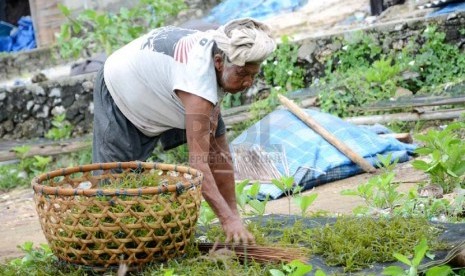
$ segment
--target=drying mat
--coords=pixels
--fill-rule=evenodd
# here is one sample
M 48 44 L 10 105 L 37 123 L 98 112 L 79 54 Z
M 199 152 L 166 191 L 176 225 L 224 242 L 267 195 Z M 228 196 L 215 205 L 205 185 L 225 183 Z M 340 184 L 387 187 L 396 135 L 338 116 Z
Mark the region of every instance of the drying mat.
M 238 181 L 248 180 L 252 182 L 257 181 L 261 183 L 271 183 L 273 179 L 279 179 L 283 176 L 282 172 L 289 176 L 289 170 L 284 149 L 281 145 L 274 145 L 267 148 L 266 149 L 261 146 L 255 145 L 251 146 L 245 145 L 231 145 L 231 149 L 234 157 L 234 165 L 235 179 Z
M 266 225 L 267 221 L 273 221 L 282 225 L 282 228 L 290 227 L 297 222 L 303 223 L 304 227 L 315 228 L 333 224 L 336 222 L 336 218 L 304 218 L 300 216 L 272 215 L 267 215 L 261 218 L 257 217 L 246 218 L 249 220 L 259 222 L 264 226 Z M 445 230 L 439 235 L 439 240 L 449 244 L 460 244 L 461 251 L 464 252 L 465 248 L 465 223 L 439 223 L 433 222 L 432 225 L 440 227 Z M 308 262 L 314 267 L 314 271 L 319 268 L 329 275 L 336 274 L 345 275 L 343 267 L 327 266 L 323 258 L 317 255 L 308 256 Z M 370 267 L 356 272 L 352 272 L 351 275 L 381 275 L 381 274 L 385 267 L 396 265 L 408 270 L 407 266 L 400 262 L 391 262 L 389 263 L 375 263 Z M 426 258 L 425 258 L 421 265 L 426 268 L 441 265 L 447 263 L 447 261 L 454 258 L 448 253 L 454 251 L 452 248 L 451 250 L 435 251 L 431 252 L 435 255 L 435 259 L 432 261 Z M 202 231 L 202 227 L 197 230 Z

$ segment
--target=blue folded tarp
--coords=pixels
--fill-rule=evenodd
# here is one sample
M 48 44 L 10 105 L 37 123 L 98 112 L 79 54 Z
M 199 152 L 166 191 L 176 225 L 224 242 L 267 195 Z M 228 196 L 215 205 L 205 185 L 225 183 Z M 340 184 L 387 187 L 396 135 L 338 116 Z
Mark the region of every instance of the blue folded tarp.
M 221 3 L 212 9 L 209 15 L 205 19 L 206 21 L 220 24 L 224 24 L 231 20 L 246 17 L 250 17 L 259 20 L 263 20 L 275 15 L 285 12 L 291 12 L 296 10 L 305 4 L 308 0 L 260 0 L 256 1 L 236 0 L 226 0 Z
M 465 11 L 465 2 L 456 2 L 458 3 L 454 3 L 448 4 L 445 6 L 427 15 L 429 16 L 426 17 L 433 17 L 442 15 L 452 13 L 462 12 Z
M 8 51 L 12 48 L 13 42 L 11 35 L 14 31 L 15 30 L 15 26 L 10 24 L 6 22 L 0 21 L 0 52 Z
M 36 48 L 36 44 L 34 31 L 33 24 L 32 20 L 30 16 L 22 16 L 18 22 L 17 28 L 13 29 L 9 35 L 5 35 L 6 31 L 0 38 L 0 52 L 15 52 L 32 49 Z
M 364 172 L 361 168 L 290 112 L 286 110 L 276 110 L 252 126 L 232 141 L 231 145 L 234 161 L 234 147 L 248 148 L 259 147 L 273 155 L 277 149 L 281 148 L 287 164 L 283 164 L 282 159 L 276 159 L 275 167 L 280 171 L 281 175 L 294 175 L 295 182 L 306 190 L 319 185 L 352 176 Z M 373 165 L 377 165 L 377 154 L 386 155 L 391 153 L 393 162 L 396 158 L 400 162 L 408 161 L 416 146 L 400 142 L 394 138 L 387 138 L 381 137 L 370 128 L 354 125 L 332 115 L 314 110 L 305 110 L 311 117 L 349 147 Z M 264 198 L 267 194 L 273 199 L 280 197 L 284 193 L 273 184 L 263 184 L 260 189 L 260 197 Z M 255 166 L 252 162 L 249 166 Z M 285 171 L 286 166 L 289 172 Z

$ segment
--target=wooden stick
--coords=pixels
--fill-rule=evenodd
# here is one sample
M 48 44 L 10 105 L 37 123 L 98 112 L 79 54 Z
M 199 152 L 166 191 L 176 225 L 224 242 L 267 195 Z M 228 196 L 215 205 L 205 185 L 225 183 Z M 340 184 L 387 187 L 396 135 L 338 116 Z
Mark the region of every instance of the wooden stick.
M 74 152 L 88 148 L 92 145 L 90 141 L 83 141 L 71 142 L 67 142 L 63 142 L 47 145 L 38 145 L 32 146 L 30 150 L 25 155 L 25 157 L 31 157 L 35 155 L 46 156 L 51 156 L 65 153 L 69 153 Z M 12 160 L 19 159 L 18 155 L 14 151 L 10 150 L 11 151 L 1 152 L 0 150 L 0 162 Z
M 431 112 L 420 113 L 416 112 L 410 112 L 390 114 L 371 115 L 365 116 L 352 117 L 344 118 L 344 120 L 353 124 L 361 125 L 362 124 L 373 124 L 377 123 L 381 124 L 396 121 L 408 122 L 410 121 L 433 120 L 450 120 L 458 118 L 465 112 L 465 109 L 457 109 L 439 110 Z
M 296 116 L 308 125 L 312 129 L 346 156 L 355 163 L 359 165 L 364 171 L 372 173 L 377 170 L 368 162 L 356 153 L 349 148 L 349 147 L 328 131 L 312 118 L 293 102 L 284 96 L 282 95 L 278 95 L 280 102 L 292 112 Z
M 391 137 L 396 139 L 401 142 L 411 144 L 413 141 L 413 139 L 410 133 L 390 133 L 388 134 L 380 134 L 377 136 L 382 137 Z
M 290 262 L 294 260 L 299 260 L 303 262 L 307 262 L 307 258 L 306 253 L 303 249 L 299 248 L 273 247 L 269 246 L 253 245 L 242 245 L 240 244 L 236 245 L 232 244 L 222 243 L 214 242 L 216 243 L 198 243 L 197 245 L 200 251 L 200 252 L 211 253 L 219 252 L 226 253 L 223 251 L 219 251 L 222 249 L 226 249 L 230 251 L 236 255 L 240 260 L 248 259 L 249 260 L 253 260 L 260 263 L 275 262 Z

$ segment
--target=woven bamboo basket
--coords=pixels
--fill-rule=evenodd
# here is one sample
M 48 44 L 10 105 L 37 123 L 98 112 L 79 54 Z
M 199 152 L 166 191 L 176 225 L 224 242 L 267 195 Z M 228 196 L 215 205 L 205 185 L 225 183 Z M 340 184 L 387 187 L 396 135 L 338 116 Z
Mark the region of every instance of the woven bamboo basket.
M 106 270 L 124 263 L 130 267 L 136 267 L 151 262 L 165 261 L 182 255 L 193 236 L 200 209 L 202 174 L 198 171 L 188 167 L 154 163 L 136 162 L 122 162 L 118 163 L 101 163 L 61 169 L 42 174 L 33 179 L 34 198 L 42 229 L 54 254 L 61 260 L 73 264 L 89 266 L 96 270 Z M 138 188 L 117 188 L 128 181 L 135 181 Z M 147 180 L 152 178 L 157 180 L 156 186 L 148 185 Z

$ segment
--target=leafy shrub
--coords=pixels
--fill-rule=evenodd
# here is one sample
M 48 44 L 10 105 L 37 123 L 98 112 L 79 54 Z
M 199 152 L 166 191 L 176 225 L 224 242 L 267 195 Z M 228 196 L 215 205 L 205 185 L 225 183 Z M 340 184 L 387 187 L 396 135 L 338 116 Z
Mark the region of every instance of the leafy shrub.
M 299 66 L 298 59 L 298 46 L 290 42 L 289 37 L 283 36 L 280 44 L 278 44 L 277 48 L 268 58 L 263 64 L 262 69 L 265 81 L 269 85 L 273 87 L 280 87 L 286 90 L 296 90 L 304 87 L 304 81 L 305 71 L 303 67 Z
M 90 56 L 94 53 L 104 52 L 108 54 L 128 43 L 150 29 L 165 25 L 166 20 L 186 7 L 184 1 L 180 0 L 174 0 L 170 1 L 164 0 L 157 1 L 145 0 L 141 0 L 132 8 L 121 8 L 118 13 L 103 12 L 99 12 L 90 9 L 86 9 L 76 17 L 72 16 L 71 10 L 62 5 L 59 6 L 61 11 L 70 21 L 62 25 L 57 40 L 61 56 L 65 58 L 74 57 Z
M 418 53 L 414 56 L 412 69 L 420 75 L 420 77 L 416 79 L 417 86 L 420 87 L 420 92 L 427 93 L 436 92 L 437 87 L 445 83 L 464 78 L 465 74 L 465 56 L 461 50 L 455 45 L 446 43 L 445 40 L 446 34 L 438 31 L 436 26 L 428 26 L 423 33 L 421 37 L 424 41 Z
M 63 114 L 55 115 L 53 120 L 52 121 L 52 126 L 53 126 L 45 135 L 45 137 L 54 140 L 59 140 L 66 139 L 70 138 L 73 130 L 73 125 L 72 127 L 71 123 L 66 120 L 66 115 L 64 112 Z
M 465 141 L 459 136 L 459 132 L 465 128 L 465 122 L 457 122 L 449 124 L 444 130 L 430 130 L 425 134 L 420 134 L 416 135 L 416 139 L 423 142 L 423 146 L 414 151 L 423 156 L 429 156 L 428 160 L 414 160 L 412 164 L 414 168 L 419 169 L 430 175 L 432 183 L 441 186 L 445 194 L 451 191 L 457 187 L 465 188 Z
M 445 83 L 461 81 L 465 75 L 465 56 L 456 45 L 446 43 L 444 33 L 438 31 L 436 26 L 428 26 L 422 34 L 412 38 L 402 50 L 392 50 L 388 52 L 383 52 L 378 41 L 369 34 L 361 32 L 348 40 L 342 41 L 343 46 L 341 50 L 335 52 L 328 60 L 326 64 L 325 75 L 316 85 L 321 91 L 319 97 L 322 110 L 343 117 L 360 114 L 360 107 L 382 100 L 388 99 L 395 95 L 397 87 L 402 87 L 410 90 L 414 93 L 441 93 Z M 403 73 L 410 73 L 415 77 L 405 77 Z

